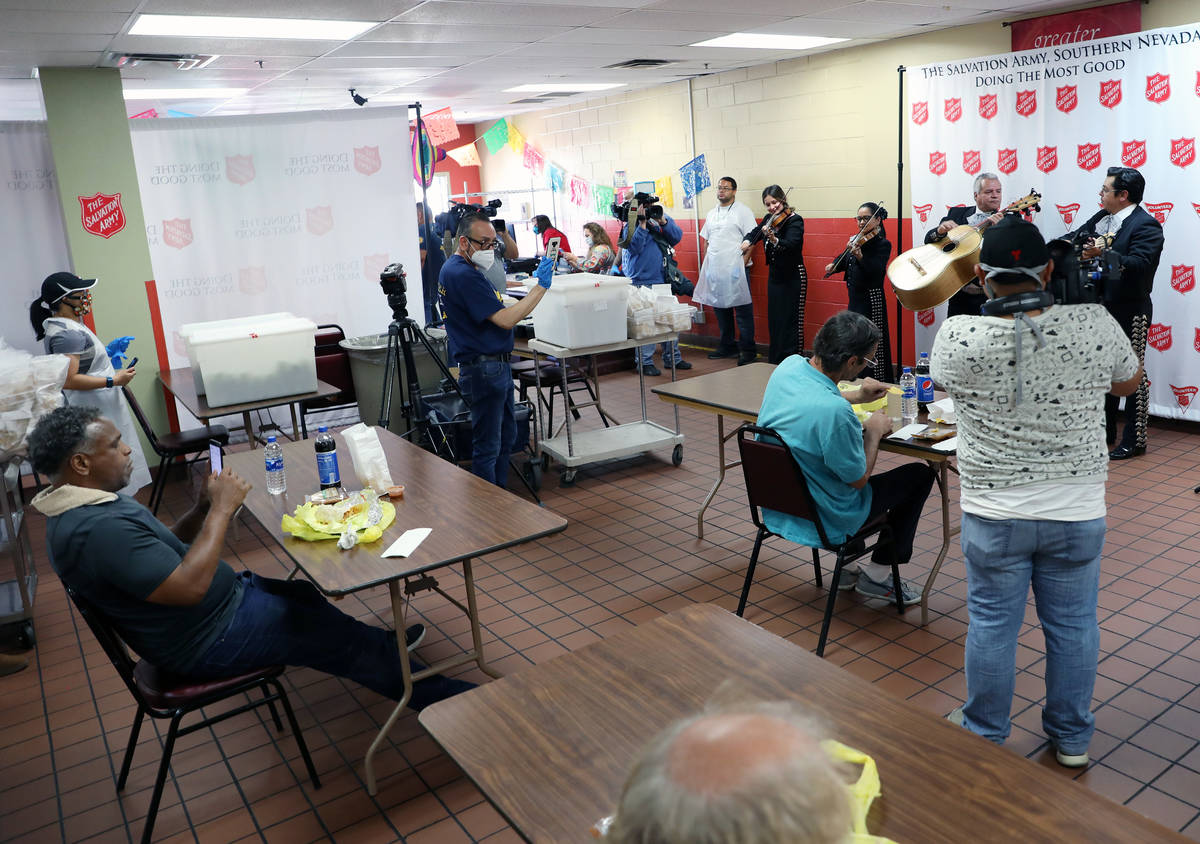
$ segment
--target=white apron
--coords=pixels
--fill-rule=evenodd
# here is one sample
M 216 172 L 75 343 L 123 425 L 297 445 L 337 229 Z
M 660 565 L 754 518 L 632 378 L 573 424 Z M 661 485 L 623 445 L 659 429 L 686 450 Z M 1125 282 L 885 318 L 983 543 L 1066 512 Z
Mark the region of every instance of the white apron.
M 151 483 L 151 476 L 141 446 L 137 431 L 120 389 L 115 387 L 81 391 L 66 389 L 62 390 L 67 405 L 94 407 L 113 422 L 120 431 L 123 440 L 132 449 L 133 470 L 128 485 L 121 489 L 120 493 L 132 496 L 141 488 Z M 51 317 L 43 322 L 48 352 L 50 336 L 75 332 L 85 334 L 93 344 L 93 359 L 89 370 L 80 374 L 103 378 L 112 377 L 115 373 L 104 345 L 86 325 L 60 317 Z
M 740 248 L 742 237 L 731 216 L 727 214 L 708 220 L 708 247 L 695 290 L 691 297 L 693 302 L 720 308 L 730 308 L 751 303 L 751 299 L 743 257 Z

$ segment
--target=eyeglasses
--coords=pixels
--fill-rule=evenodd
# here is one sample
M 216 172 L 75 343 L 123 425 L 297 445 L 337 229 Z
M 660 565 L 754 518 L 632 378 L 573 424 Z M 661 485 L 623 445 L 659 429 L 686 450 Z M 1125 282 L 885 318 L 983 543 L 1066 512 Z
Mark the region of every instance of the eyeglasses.
M 479 241 L 467 236 L 468 241 L 476 245 L 479 249 L 494 249 L 498 241 L 496 239 L 492 239 L 489 241 Z
M 869 216 L 863 217 L 864 216 L 859 216 L 855 218 L 856 222 L 861 224 L 869 222 L 873 219 L 873 216 Z
M 865 367 L 874 368 L 878 365 L 876 360 L 866 358 L 862 358 Z

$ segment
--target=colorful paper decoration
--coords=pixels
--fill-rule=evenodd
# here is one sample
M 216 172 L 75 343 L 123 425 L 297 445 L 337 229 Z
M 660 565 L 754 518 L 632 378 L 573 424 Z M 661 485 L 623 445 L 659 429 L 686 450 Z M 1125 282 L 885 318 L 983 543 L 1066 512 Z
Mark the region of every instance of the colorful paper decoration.
M 130 116 L 130 119 L 147 119 L 158 118 L 159 114 L 155 108 L 151 108 Z
M 412 132 L 412 141 L 411 145 L 414 177 L 419 179 L 426 188 L 432 185 L 436 160 L 436 151 L 423 120 L 418 122 L 417 131 Z M 422 156 L 420 150 L 424 146 L 424 170 L 421 166 Z M 420 142 L 418 146 L 418 138 Z
M 482 138 L 487 147 L 489 153 L 494 155 L 505 146 L 508 140 L 508 125 L 506 119 L 502 118 L 485 132 Z
M 531 144 L 527 142 L 524 151 L 524 166 L 535 174 L 540 174 L 543 170 L 545 163 L 542 153 L 535 147 Z
M 570 201 L 574 204 L 585 208 L 589 203 L 591 191 L 587 182 L 583 179 L 576 176 L 571 176 L 569 184 L 569 191 Z
M 446 107 L 426 114 L 422 118 L 432 142 L 436 145 L 442 146 L 459 138 L 460 133 L 450 107 Z
M 512 124 L 508 124 L 508 144 L 514 153 L 522 156 L 525 146 L 525 139 L 522 133 Z
M 711 181 L 704 154 L 701 154 L 680 168 L 679 172 L 685 199 L 690 197 L 710 186 Z
M 473 166 L 477 167 L 481 165 L 481 161 L 478 155 L 475 143 L 473 142 L 446 151 L 446 154 L 461 166 L 468 167 Z
M 673 187 L 670 175 L 661 178 L 654 181 L 654 193 L 658 196 L 665 207 L 672 208 L 674 207 Z
M 596 213 L 606 216 L 611 215 L 611 206 L 614 200 L 614 189 L 611 187 L 596 185 L 592 191 L 592 196 Z
M 551 163 L 547 171 L 549 187 L 555 192 L 562 192 L 565 184 L 565 171 L 559 166 Z

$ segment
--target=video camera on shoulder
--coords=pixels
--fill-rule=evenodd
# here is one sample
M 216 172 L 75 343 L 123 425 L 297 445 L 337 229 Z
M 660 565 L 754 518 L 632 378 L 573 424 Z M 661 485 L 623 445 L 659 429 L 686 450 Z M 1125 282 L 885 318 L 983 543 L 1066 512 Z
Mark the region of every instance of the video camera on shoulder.
M 502 205 L 502 200 L 494 199 L 485 204 L 453 202 L 449 210 L 438 215 L 435 219 L 435 234 L 439 237 L 443 237 L 447 233 L 454 237 L 463 218 L 475 214 L 491 219 L 496 217 L 498 210 Z M 504 221 L 492 219 L 492 224 L 499 231 L 504 228 Z
M 1091 258 L 1083 258 L 1082 253 L 1089 246 L 1092 236 L 1080 230 L 1072 239 L 1062 238 L 1047 243 L 1054 265 L 1048 287 L 1057 304 L 1095 304 L 1105 302 L 1109 297 L 1109 291 L 1114 289 L 1121 279 L 1121 265 L 1118 257 L 1105 246 L 1099 255 Z
M 629 199 L 622 203 L 612 203 L 611 212 L 616 219 L 622 222 L 626 222 L 632 200 L 637 200 L 639 207 L 639 218 L 644 217 L 649 220 L 662 221 L 665 211 L 659 203 L 659 197 L 643 192 L 637 192 Z

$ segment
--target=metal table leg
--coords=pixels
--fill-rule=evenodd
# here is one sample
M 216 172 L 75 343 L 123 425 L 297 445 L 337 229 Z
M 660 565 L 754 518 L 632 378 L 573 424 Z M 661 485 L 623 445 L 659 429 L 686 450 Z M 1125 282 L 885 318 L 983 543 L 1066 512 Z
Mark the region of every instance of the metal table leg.
M 373 796 L 377 793 L 377 786 L 373 764 L 373 757 L 385 740 L 389 732 L 411 698 L 413 683 L 409 655 L 404 639 L 406 626 L 405 621 L 405 604 L 401 594 L 399 581 L 393 580 L 389 585 L 395 631 L 398 643 L 404 688 L 403 694 L 367 751 L 364 760 L 364 771 L 368 793 Z
M 703 539 L 704 526 L 703 521 L 705 511 L 715 497 L 717 491 L 723 482 L 727 471 L 741 465 L 740 459 L 728 463 L 725 458 L 727 441 L 736 435 L 737 427 L 727 435 L 724 430 L 724 416 L 717 413 L 718 445 L 718 476 L 706 498 L 703 502 L 697 516 L 697 531 L 698 539 Z M 678 413 L 678 404 L 675 411 Z
M 930 463 L 936 470 L 936 479 L 942 498 L 941 506 L 942 518 L 943 543 L 933 566 L 929 574 L 921 596 L 921 627 L 928 624 L 928 601 L 934 582 L 947 555 L 952 538 L 961 531 L 951 525 L 950 516 L 950 503 L 948 485 L 949 461 L 943 460 Z

